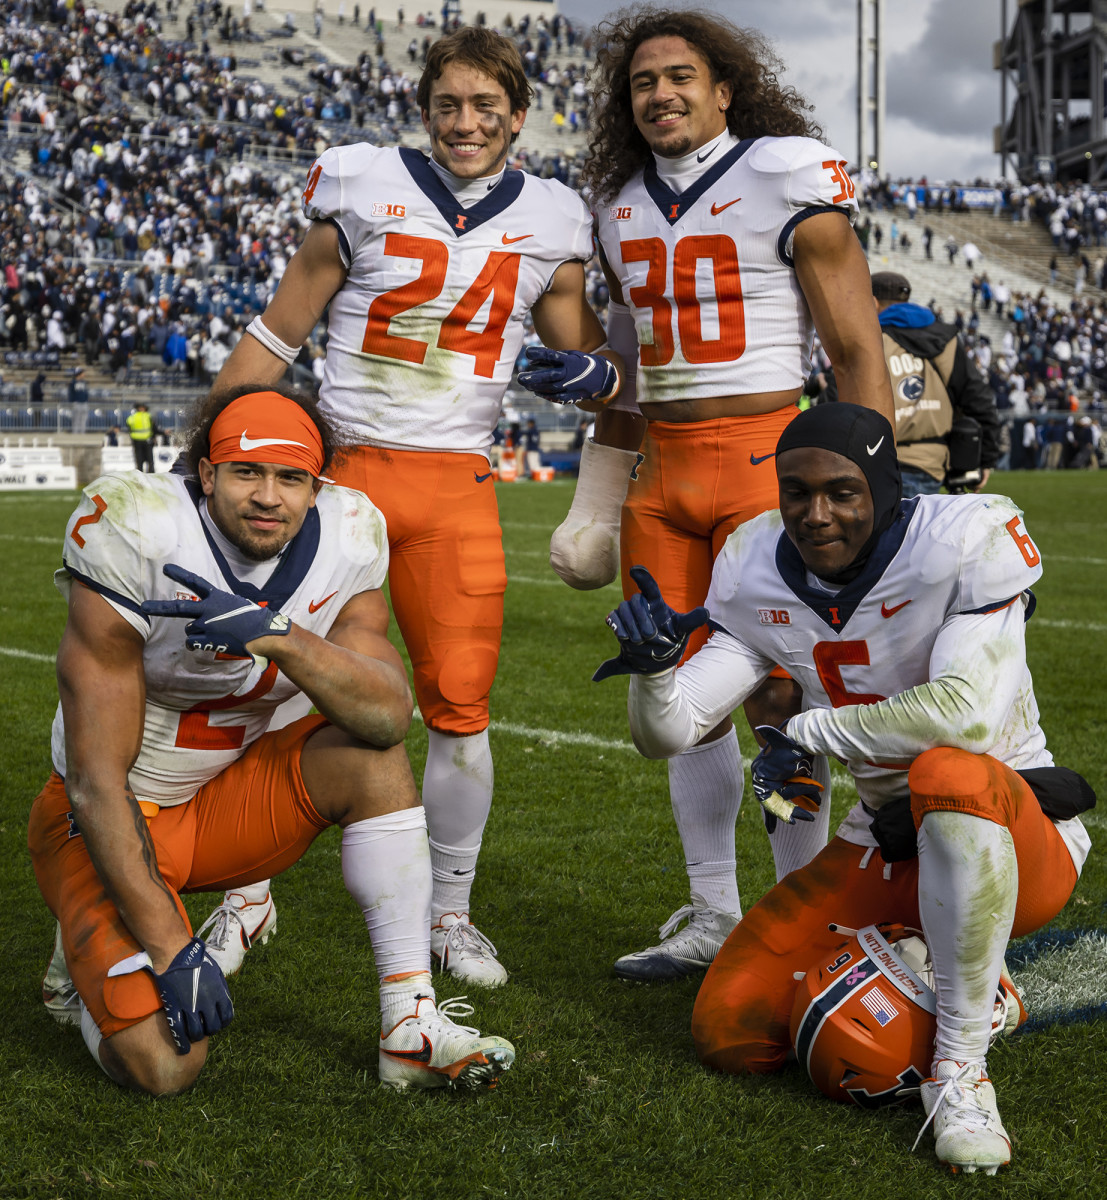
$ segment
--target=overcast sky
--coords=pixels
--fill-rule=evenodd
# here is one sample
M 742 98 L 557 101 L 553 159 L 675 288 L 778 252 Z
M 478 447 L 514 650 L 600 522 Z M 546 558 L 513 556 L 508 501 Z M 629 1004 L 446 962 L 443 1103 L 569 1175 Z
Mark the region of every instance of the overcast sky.
M 999 158 L 992 151 L 993 126 L 999 121 L 1000 74 L 992 69 L 993 44 L 1000 35 L 1001 0 L 886 0 L 884 40 L 887 94 L 883 174 L 887 169 L 894 177 L 927 175 L 931 179 L 995 178 L 999 173 Z M 786 68 L 783 78 L 808 98 L 830 144 L 854 163 L 857 152 L 856 97 L 856 0 L 716 0 L 707 6 L 739 25 L 756 27 L 770 38 Z M 605 0 L 560 0 L 562 12 L 587 23 L 619 7 Z M 1016 0 L 1008 0 L 1009 15 L 1017 8 Z

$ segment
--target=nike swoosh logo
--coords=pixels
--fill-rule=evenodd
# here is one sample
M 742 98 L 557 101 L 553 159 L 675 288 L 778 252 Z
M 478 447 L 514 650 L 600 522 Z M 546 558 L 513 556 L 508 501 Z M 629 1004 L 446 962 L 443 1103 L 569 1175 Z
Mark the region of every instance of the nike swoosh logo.
M 337 590 L 317 602 L 308 602 L 309 613 L 313 614 L 325 605 L 331 599 L 337 594 Z
M 191 1008 L 194 1013 L 197 1007 L 200 978 L 201 972 L 200 968 L 195 968 L 193 972 L 193 992 Z
M 502 245 L 509 245 L 534 236 L 531 234 L 521 235 L 514 237 L 508 237 L 505 232 L 502 236 Z
M 707 153 L 701 156 L 697 154 L 697 162 L 701 163 L 707 160 L 715 151 L 719 147 L 717 142 Z
M 260 447 L 271 445 L 286 445 L 297 446 L 308 449 L 303 443 L 294 440 L 274 438 L 261 438 L 255 439 L 249 438 L 247 433 L 243 432 L 240 438 L 240 449 L 244 451 L 250 451 Z
M 874 446 L 870 447 L 866 444 L 866 450 L 869 456 L 873 456 L 878 451 L 884 440 L 883 434 L 882 436 Z
M 756 466 L 774 457 L 776 452 L 775 451 L 760 457 L 755 457 L 752 453 L 750 456 L 750 465 Z
M 477 483 L 482 483 L 492 477 L 492 471 L 485 474 L 478 474 L 474 471 L 474 478 Z
M 381 1047 L 387 1055 L 396 1059 L 424 1063 L 430 1063 L 433 1051 L 432 1044 L 425 1034 L 421 1034 L 422 1044 L 420 1050 L 402 1051 L 396 1051 Z
M 229 620 L 235 617 L 255 610 L 258 606 L 252 603 L 248 603 L 240 607 L 206 619 L 208 624 Z
M 712 202 L 711 211 L 712 215 L 718 215 L 726 209 L 740 201 L 742 197 L 739 197 L 722 205 L 718 205 Z
M 881 606 L 881 616 L 886 619 L 889 618 L 912 602 L 910 599 L 890 608 L 883 602 Z

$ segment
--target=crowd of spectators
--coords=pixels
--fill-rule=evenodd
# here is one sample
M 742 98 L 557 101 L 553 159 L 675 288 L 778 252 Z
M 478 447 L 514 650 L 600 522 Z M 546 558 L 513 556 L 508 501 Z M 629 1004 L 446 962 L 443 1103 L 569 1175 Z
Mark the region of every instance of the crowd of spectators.
M 0 171 L 0 264 L 0 344 L 10 361 L 85 362 L 125 379 L 135 355 L 157 355 L 181 380 L 210 381 L 254 313 L 264 308 L 303 232 L 299 197 L 307 165 L 326 145 L 365 138 L 362 122 L 373 119 L 372 140 L 388 142 L 405 122 L 414 121 L 415 78 L 365 49 L 352 68 L 317 65 L 290 98 L 236 73 L 234 56 L 211 50 L 209 34 L 240 44 L 258 36 L 245 25 L 231 24 L 221 0 L 198 0 L 187 16 L 134 0 L 118 15 L 54 0 L 15 0 L 2 28 L 0 101 L 9 163 L 22 150 L 31 158 L 31 172 Z M 515 29 L 538 100 L 544 88 L 549 108 L 584 114 L 583 68 L 548 65 L 550 48 L 586 50 L 569 20 L 525 20 Z M 578 171 L 572 148 L 552 155 L 515 152 L 512 165 L 573 185 Z M 302 364 L 309 371 L 320 347 L 306 347 Z M 598 294 L 605 290 L 597 271 L 591 283 Z M 380 26 L 370 9 L 366 31 Z M 432 17 L 419 20 L 429 39 Z
M 100 367 L 125 380 L 136 355 L 157 356 L 171 377 L 203 384 L 213 378 L 253 314 L 263 309 L 303 234 L 299 195 L 306 166 L 327 145 L 367 139 L 388 145 L 420 125 L 414 99 L 418 75 L 434 37 L 451 22 L 450 9 L 417 15 L 403 62 L 389 63 L 377 9 L 354 4 L 349 22 L 341 0 L 337 19 L 366 39 L 352 67 L 307 57 L 290 46 L 278 52 L 282 63 L 307 69 L 278 91 L 239 71 L 263 39 L 251 17 L 255 0 L 244 0 L 241 19 L 223 0 L 196 0 L 186 14 L 171 0 L 131 0 L 118 15 L 96 10 L 77 0 L 12 0 L 0 28 L 0 105 L 8 164 L 25 151 L 31 171 L 0 170 L 0 264 L 0 345 L 11 358 Z M 1107 388 L 1107 312 L 1082 289 L 1107 283 L 1105 258 L 1094 251 L 1107 240 L 1107 194 L 1087 186 L 1039 184 L 996 187 L 994 211 L 1047 224 L 1058 253 L 1078 258 L 1074 302 L 1065 308 L 1045 296 L 1016 293 L 979 271 L 973 277 L 971 308 L 952 317 L 997 394 L 999 406 L 1015 415 L 1074 411 L 1082 394 L 1093 417 Z M 558 132 L 584 130 L 588 112 L 587 71 L 593 45 L 567 18 L 524 18 L 503 30 L 516 38 L 536 97 L 529 120 L 549 120 Z M 887 213 L 890 250 L 907 250 L 917 238 L 929 259 L 934 236 L 925 215 L 965 208 L 968 185 L 978 195 L 990 185 L 881 180 L 863 172 L 858 182 L 863 215 L 857 229 L 867 249 L 881 250 Z M 570 137 L 554 155 L 515 151 L 510 165 L 575 186 L 580 159 Z M 1007 325 L 999 346 L 979 330 L 980 313 L 992 306 Z M 602 274 L 593 264 L 588 279 L 589 297 L 602 316 L 609 298 Z M 317 373 L 323 346 L 308 345 L 298 367 L 306 379 Z M 552 58 L 567 52 L 580 60 L 559 66 Z M 969 268 L 971 245 L 959 247 Z

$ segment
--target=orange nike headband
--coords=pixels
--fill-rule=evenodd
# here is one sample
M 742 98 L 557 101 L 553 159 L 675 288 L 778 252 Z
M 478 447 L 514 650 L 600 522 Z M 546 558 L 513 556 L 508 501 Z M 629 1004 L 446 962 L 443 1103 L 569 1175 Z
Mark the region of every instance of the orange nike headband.
M 313 421 L 299 404 L 275 392 L 266 391 L 248 394 L 233 401 L 215 418 L 210 431 L 208 460 L 214 464 L 229 462 L 277 463 L 306 471 L 319 478 L 325 461 L 321 436 Z

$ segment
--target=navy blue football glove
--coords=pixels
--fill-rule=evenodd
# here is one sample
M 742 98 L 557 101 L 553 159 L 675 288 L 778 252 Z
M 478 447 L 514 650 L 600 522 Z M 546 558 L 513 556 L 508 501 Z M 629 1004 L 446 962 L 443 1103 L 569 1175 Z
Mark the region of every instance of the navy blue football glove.
M 564 403 L 605 398 L 616 390 L 618 374 L 613 364 L 602 356 L 575 351 L 559 351 L 536 345 L 526 348 L 525 355 L 532 367 L 546 369 L 530 369 L 518 374 L 519 383 L 529 390 L 553 402 Z
M 166 616 L 191 619 L 185 630 L 186 646 L 191 650 L 211 651 L 249 658 L 253 655 L 246 644 L 260 637 L 286 635 L 291 627 L 291 620 L 283 613 L 260 606 L 247 599 L 217 588 L 206 580 L 174 564 L 167 564 L 163 569 L 164 575 L 196 592 L 200 600 L 182 599 L 168 601 L 148 600 L 141 603 L 142 612 L 149 616 Z
M 205 943 L 194 937 L 174 958 L 165 972 L 160 974 L 148 967 L 158 989 L 178 1055 L 187 1055 L 191 1049 L 191 1044 L 226 1027 L 233 1018 L 233 1005 L 222 970 L 208 954 Z
M 678 664 L 691 633 L 708 622 L 708 610 L 701 606 L 687 613 L 676 612 L 664 601 L 657 583 L 644 566 L 631 567 L 630 576 L 641 590 L 608 614 L 606 622 L 620 641 L 620 654 L 602 663 L 593 676 L 593 681 L 600 681 L 614 675 L 659 673 Z
M 813 756 L 776 727 L 765 725 L 756 727 L 756 732 L 766 743 L 750 766 L 754 792 L 762 807 L 767 831 L 772 834 L 778 819 L 792 825 L 798 820 L 811 822 L 821 803 L 822 784 L 812 778 Z

